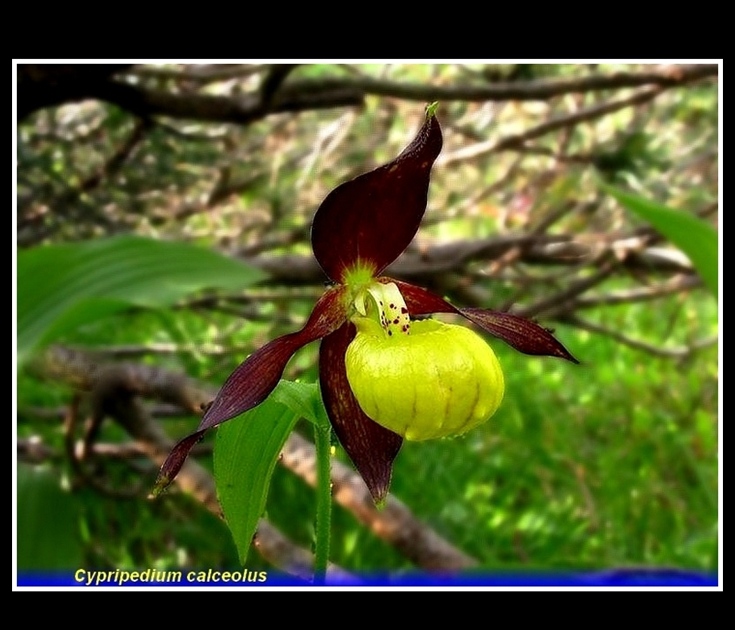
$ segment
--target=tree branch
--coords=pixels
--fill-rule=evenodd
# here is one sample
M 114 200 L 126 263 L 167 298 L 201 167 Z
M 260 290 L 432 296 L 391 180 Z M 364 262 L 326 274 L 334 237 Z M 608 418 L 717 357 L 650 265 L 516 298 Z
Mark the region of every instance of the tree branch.
M 123 425 L 143 452 L 160 467 L 174 444 L 142 406 L 138 397 L 146 397 L 177 404 L 183 409 L 198 415 L 202 406 L 212 400 L 216 391 L 185 376 L 152 366 L 133 364 L 97 364 L 92 354 L 54 345 L 34 368 L 45 377 L 63 381 L 87 391 L 106 390 L 113 385 L 123 395 L 105 396 L 110 405 L 106 412 Z M 419 520 L 397 499 L 389 497 L 386 509 L 377 511 L 361 478 L 347 466 L 335 460 L 331 469 L 335 501 L 352 512 L 378 536 L 385 540 L 423 568 L 430 570 L 454 570 L 473 566 L 475 561 L 443 539 Z M 293 432 L 284 446 L 281 464 L 311 484 L 316 480 L 315 446 Z M 210 474 L 190 458 L 177 478 L 181 488 L 194 496 L 211 511 L 219 513 L 213 481 Z M 261 544 L 269 548 L 270 542 L 264 539 Z
M 626 345 L 635 349 L 644 351 L 652 355 L 669 358 L 685 358 L 697 351 L 715 344 L 718 342 L 718 337 L 713 337 L 697 341 L 689 346 L 668 348 L 655 345 L 636 339 L 627 336 L 615 330 L 607 328 L 601 325 L 582 319 L 575 315 L 571 315 L 563 318 L 564 322 L 582 329 L 607 336 L 620 343 Z
M 718 75 L 718 66 L 711 64 L 669 66 L 650 71 L 519 82 L 449 86 L 407 84 L 379 79 L 349 76 L 321 79 L 292 80 L 283 85 L 270 103 L 258 93 L 235 97 L 216 96 L 196 93 L 176 94 L 110 79 L 112 75 L 130 69 L 129 65 L 81 65 L 18 65 L 18 120 L 22 119 L 38 109 L 86 98 L 96 98 L 113 103 L 143 117 L 157 115 L 201 120 L 247 124 L 272 113 L 362 105 L 366 95 L 387 96 L 420 101 L 476 101 L 543 100 L 565 94 L 650 85 L 663 89 Z M 291 69 L 286 64 L 274 67 L 273 81 L 278 86 Z M 246 71 L 242 69 L 225 69 L 229 73 Z M 146 72 L 141 68 L 136 68 L 133 73 Z M 159 74 L 163 71 L 151 69 Z
M 713 64 L 699 64 L 697 65 L 665 66 L 655 70 L 636 72 L 622 72 L 605 75 L 595 74 L 577 78 L 545 79 L 476 85 L 458 85 L 450 86 L 404 83 L 362 76 L 349 76 L 320 79 L 294 80 L 289 83 L 290 90 L 303 93 L 334 89 L 349 89 L 363 94 L 397 98 L 424 102 L 473 101 L 546 100 L 561 95 L 650 85 L 670 87 L 718 75 L 718 66 Z
M 694 275 L 681 275 L 670 279 L 663 283 L 649 286 L 637 287 L 632 289 L 608 292 L 600 295 L 580 297 L 576 300 L 575 306 L 576 310 L 606 306 L 624 304 L 654 300 L 664 296 L 702 287 L 702 279 Z
M 618 244 L 627 241 L 631 235 L 620 235 L 612 240 L 610 235 L 598 234 L 585 235 L 584 239 L 576 239 L 573 235 L 563 234 L 546 235 L 530 233 L 494 236 L 483 239 L 464 239 L 425 247 L 420 251 L 408 250 L 394 263 L 386 269 L 385 274 L 418 283 L 430 284 L 437 274 L 464 271 L 469 263 L 494 261 L 515 248 L 521 248 L 522 252 L 517 261 L 529 264 L 570 266 L 593 262 L 602 251 L 614 251 Z M 243 261 L 269 274 L 274 282 L 297 286 L 319 284 L 325 280 L 323 272 L 313 257 L 305 255 L 288 254 L 282 255 L 242 256 Z M 629 252 L 621 263 L 624 268 L 663 272 L 691 272 L 691 266 L 685 258 L 670 254 L 668 250 L 650 248 L 635 252 Z
M 183 83 L 189 83 L 206 84 L 245 78 L 262 72 L 269 64 L 212 64 L 214 65 L 192 66 L 181 69 L 143 65 L 132 67 L 128 73 L 137 76 L 162 80 L 171 80 Z
M 641 90 L 629 97 L 597 104 L 569 114 L 557 115 L 542 123 L 520 133 L 507 136 L 498 140 L 492 139 L 474 144 L 440 156 L 436 162 L 436 166 L 445 166 L 454 162 L 472 159 L 505 150 L 523 149 L 526 142 L 534 140 L 554 131 L 572 127 L 583 122 L 589 121 L 625 108 L 645 103 L 652 100 L 664 91 L 665 87 L 656 87 Z
M 18 64 L 17 69 L 17 117 L 19 121 L 37 110 L 66 103 L 94 96 L 90 94 L 109 81 L 112 76 L 130 68 L 131 64 Z
M 402 554 L 417 565 L 429 570 L 459 570 L 476 566 L 476 561 L 457 549 L 416 518 L 407 506 L 392 495 L 388 496 L 384 509 L 378 510 L 363 480 L 349 467 L 338 461 L 332 461 L 333 496 L 335 501 L 350 511 L 375 534 L 398 549 Z M 315 449 L 313 445 L 304 438 L 294 433 L 288 439 L 283 450 L 281 463 L 314 487 L 316 483 Z

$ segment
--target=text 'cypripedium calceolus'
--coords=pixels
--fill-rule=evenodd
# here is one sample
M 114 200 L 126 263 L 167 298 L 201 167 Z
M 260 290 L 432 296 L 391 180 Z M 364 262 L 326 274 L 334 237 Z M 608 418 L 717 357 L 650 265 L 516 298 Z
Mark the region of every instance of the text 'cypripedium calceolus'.
M 457 313 L 524 354 L 554 356 L 577 362 L 549 331 L 529 320 L 504 312 L 475 308 L 458 308 L 423 288 L 379 275 L 404 251 L 415 235 L 425 212 L 431 168 L 442 147 L 442 133 L 434 112 L 436 106 L 429 106 L 424 123 L 412 143 L 392 162 L 340 185 L 327 196 L 315 214 L 311 232 L 313 253 L 332 284 L 317 302 L 303 329 L 273 340 L 252 354 L 232 373 L 205 414 L 197 430 L 176 444 L 161 469 L 157 483 L 158 491 L 173 481 L 191 449 L 207 430 L 241 414 L 264 401 L 275 388 L 290 357 L 304 345 L 320 339 L 319 369 L 322 397 L 334 431 L 377 502 L 388 493 L 393 462 L 404 439 L 418 440 L 459 435 L 487 420 L 497 409 L 504 395 L 504 377 L 494 352 L 481 337 L 468 328 L 415 317 L 438 313 Z

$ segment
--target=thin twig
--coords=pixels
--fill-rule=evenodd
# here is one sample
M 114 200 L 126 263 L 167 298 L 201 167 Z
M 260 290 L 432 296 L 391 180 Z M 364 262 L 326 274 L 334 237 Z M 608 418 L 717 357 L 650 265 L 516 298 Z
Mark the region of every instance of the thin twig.
M 625 345 L 638 350 L 642 350 L 652 355 L 670 358 L 684 358 L 689 356 L 695 352 L 719 343 L 717 337 L 712 337 L 700 340 L 685 347 L 666 348 L 636 339 L 627 336 L 617 331 L 586 320 L 584 320 L 575 315 L 571 315 L 563 318 L 564 322 L 582 329 L 609 337 L 618 342 Z
M 652 100 L 664 91 L 665 87 L 658 87 L 644 89 L 628 97 L 616 100 L 609 101 L 567 114 L 558 115 L 521 133 L 513 134 L 497 140 L 492 139 L 462 148 L 450 153 L 445 153 L 436 160 L 436 166 L 444 166 L 458 161 L 475 159 L 481 156 L 486 156 L 499 151 L 522 148 L 526 142 L 537 139 L 549 133 L 574 126 L 603 116 L 628 107 L 645 103 Z
M 578 298 L 575 303 L 576 310 L 583 309 L 648 301 L 658 299 L 664 296 L 682 292 L 701 287 L 702 283 L 700 276 L 690 275 L 681 275 L 670 279 L 664 283 L 624 290 L 612 291 L 596 296 L 583 296 Z

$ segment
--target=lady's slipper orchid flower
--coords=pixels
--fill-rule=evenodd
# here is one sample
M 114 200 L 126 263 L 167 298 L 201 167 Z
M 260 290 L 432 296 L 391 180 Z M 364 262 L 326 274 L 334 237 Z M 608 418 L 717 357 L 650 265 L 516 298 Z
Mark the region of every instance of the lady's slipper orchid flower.
M 429 320 L 413 321 L 411 317 L 440 313 L 457 313 L 524 354 L 554 356 L 578 362 L 549 331 L 529 320 L 504 312 L 475 308 L 458 308 L 425 289 L 380 275 L 408 246 L 418 229 L 426 208 L 430 170 L 442 147 L 442 135 L 433 104 L 427 108 L 426 119 L 413 142 L 393 161 L 337 187 L 325 199 L 314 216 L 311 233 L 313 254 L 333 285 L 318 300 L 303 329 L 273 340 L 248 357 L 229 377 L 194 432 L 178 443 L 162 466 L 156 486 L 159 491 L 175 478 L 191 449 L 207 430 L 235 417 L 263 402 L 276 386 L 290 357 L 304 345 L 320 339 L 319 368 L 321 393 L 330 421 L 339 439 L 377 502 L 388 493 L 393 462 L 405 438 L 418 440 L 461 434 L 488 419 L 497 410 L 504 392 L 503 374 L 494 353 L 482 338 L 468 328 Z

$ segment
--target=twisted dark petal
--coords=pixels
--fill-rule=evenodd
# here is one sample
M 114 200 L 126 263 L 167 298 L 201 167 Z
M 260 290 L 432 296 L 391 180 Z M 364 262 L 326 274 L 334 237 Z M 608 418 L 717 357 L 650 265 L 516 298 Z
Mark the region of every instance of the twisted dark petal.
M 412 143 L 392 162 L 360 176 L 337 187 L 325 198 L 314 217 L 311 234 L 312 246 L 316 259 L 330 279 L 340 282 L 344 281 L 344 272 L 358 263 L 372 266 L 375 275 L 395 260 L 409 244 L 417 232 L 426 208 L 431 167 L 442 147 L 442 136 L 439 124 L 433 115 L 429 115 Z
M 396 283 L 404 298 L 409 312 L 413 315 L 422 315 L 440 312 L 460 314 L 490 334 L 504 341 L 523 354 L 558 357 L 576 363 L 580 363 L 553 335 L 550 331 L 531 320 L 505 312 L 476 308 L 457 308 L 438 296 L 420 287 L 403 282 L 382 278 L 381 281 L 392 281 Z
M 580 363 L 553 335 L 550 331 L 531 320 L 505 312 L 474 308 L 463 308 L 459 310 L 460 314 L 494 336 L 501 339 L 520 352 L 531 355 L 552 356 L 561 358 L 576 363 Z
M 316 304 L 306 324 L 301 330 L 273 340 L 249 356 L 229 377 L 206 412 L 197 430 L 177 443 L 160 470 L 156 486 L 158 492 L 171 483 L 183 465 L 191 449 L 201 438 L 207 430 L 245 412 L 263 402 L 277 385 L 285 367 L 292 355 L 303 346 L 327 335 L 341 326 L 346 318 L 345 287 L 335 287 L 326 292 Z
M 365 482 L 376 503 L 382 501 L 388 493 L 391 478 L 393 461 L 399 452 L 403 438 L 371 420 L 361 409 L 350 388 L 345 369 L 345 351 L 355 335 L 355 327 L 351 323 L 347 323 L 323 339 L 320 348 L 319 368 L 322 397 L 332 425 L 342 445 Z
M 385 276 L 377 279 L 383 283 L 388 283 L 392 282 L 396 284 L 406 302 L 407 307 L 411 316 L 428 315 L 435 313 L 447 313 L 460 314 L 459 310 L 439 296 L 421 287 L 401 281 L 389 278 Z

